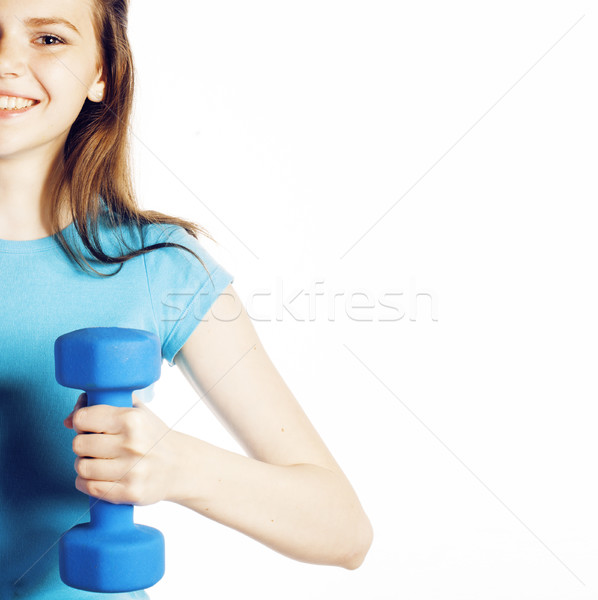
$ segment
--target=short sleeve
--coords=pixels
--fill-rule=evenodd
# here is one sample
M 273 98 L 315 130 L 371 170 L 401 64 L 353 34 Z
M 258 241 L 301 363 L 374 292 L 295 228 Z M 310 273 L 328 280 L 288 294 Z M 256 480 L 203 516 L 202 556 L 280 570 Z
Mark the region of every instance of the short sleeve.
M 149 234 L 144 236 L 144 246 L 165 242 L 177 243 L 193 251 L 203 263 L 186 250 L 174 247 L 165 247 L 152 250 L 144 255 L 148 286 L 157 326 L 162 345 L 162 356 L 170 367 L 174 366 L 174 358 L 215 301 L 228 285 L 233 282 L 234 277 L 210 255 L 200 242 L 182 227 L 171 225 L 152 225 L 153 229 Z

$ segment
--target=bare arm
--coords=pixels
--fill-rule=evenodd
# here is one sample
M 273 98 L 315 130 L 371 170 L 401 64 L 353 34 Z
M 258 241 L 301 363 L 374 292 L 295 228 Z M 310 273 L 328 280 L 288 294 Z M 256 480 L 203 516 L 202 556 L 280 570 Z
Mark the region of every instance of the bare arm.
M 372 528 L 352 487 L 267 355 L 241 302 L 230 285 L 221 295 L 176 356 L 174 362 L 214 413 L 249 454 L 244 456 L 222 449 L 182 433 L 177 433 L 173 441 L 179 459 L 172 474 L 173 484 L 168 499 L 239 531 L 285 555 L 304 562 L 337 565 L 353 570 L 362 563 L 372 541 Z

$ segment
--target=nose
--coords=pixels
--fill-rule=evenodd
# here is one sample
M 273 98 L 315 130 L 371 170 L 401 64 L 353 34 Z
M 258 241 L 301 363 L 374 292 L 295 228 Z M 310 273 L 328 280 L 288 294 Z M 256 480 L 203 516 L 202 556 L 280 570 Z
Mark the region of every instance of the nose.
M 14 42 L 3 36 L 0 40 L 0 77 L 15 77 L 21 75 L 24 69 L 24 62 L 22 49 Z

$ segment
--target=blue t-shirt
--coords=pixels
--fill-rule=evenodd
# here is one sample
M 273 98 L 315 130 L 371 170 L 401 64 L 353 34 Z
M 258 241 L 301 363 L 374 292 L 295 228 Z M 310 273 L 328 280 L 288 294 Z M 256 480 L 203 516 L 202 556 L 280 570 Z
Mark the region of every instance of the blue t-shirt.
M 198 241 L 181 227 L 170 225 L 146 225 L 141 233 L 137 228 L 122 230 L 132 250 L 166 241 L 182 244 L 200 256 L 211 275 L 191 253 L 178 248 L 160 248 L 126 261 L 117 275 L 106 277 L 86 274 L 67 255 L 55 237 L 24 241 L 0 240 L 0 305 L 2 320 L 0 331 L 0 547 L 0 599 L 25 598 L 30 600 L 113 599 L 149 598 L 144 591 L 116 594 L 104 594 L 81 591 L 64 585 L 59 576 L 58 539 L 75 524 L 89 521 L 89 497 L 76 489 L 72 441 L 77 432 L 63 426 L 63 420 L 71 411 L 81 391 L 63 387 L 55 380 L 54 341 L 62 334 L 85 327 L 123 327 L 147 330 L 158 335 L 161 341 L 162 356 L 170 367 L 174 366 L 173 359 L 215 300 L 234 278 L 213 259 Z M 69 244 L 77 244 L 93 268 L 103 273 L 113 273 L 120 265 L 99 263 L 84 247 L 72 223 L 63 232 Z M 113 256 L 129 252 L 102 217 L 99 230 L 104 252 Z M 152 386 L 136 393 L 142 400 L 149 400 Z

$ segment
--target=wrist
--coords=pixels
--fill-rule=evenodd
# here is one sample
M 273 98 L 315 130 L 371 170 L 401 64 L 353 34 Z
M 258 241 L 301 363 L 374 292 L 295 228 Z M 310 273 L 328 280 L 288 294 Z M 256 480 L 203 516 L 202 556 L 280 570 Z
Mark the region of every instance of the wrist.
M 201 466 L 206 463 L 202 456 L 202 446 L 208 446 L 202 440 L 175 430 L 170 432 L 171 440 L 168 480 L 167 490 L 164 500 L 184 505 L 192 498 L 196 499 L 201 495 L 206 479 L 206 475 Z

